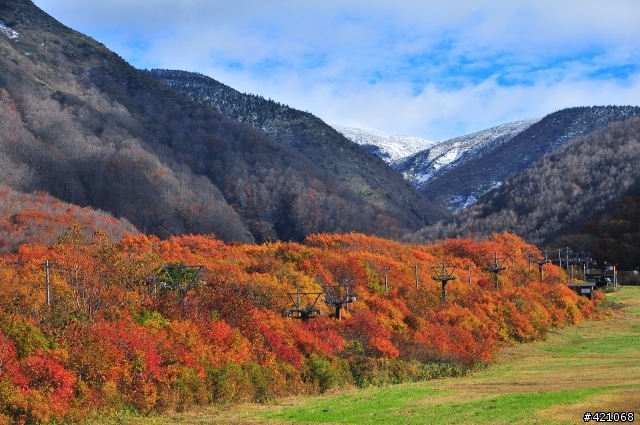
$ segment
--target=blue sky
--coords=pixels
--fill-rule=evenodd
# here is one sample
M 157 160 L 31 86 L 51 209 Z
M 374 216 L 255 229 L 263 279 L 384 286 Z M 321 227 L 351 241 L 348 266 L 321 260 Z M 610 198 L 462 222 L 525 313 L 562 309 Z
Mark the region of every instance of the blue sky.
M 437 140 L 443 140 L 514 120 L 542 116 L 564 107 L 600 105 L 640 105 L 640 2 L 636 0 L 541 0 L 535 1 L 437 0 L 340 0 L 231 0 L 108 0 L 34 0 L 35 4 L 63 23 L 98 40 L 138 68 L 166 68 L 201 72 L 243 92 L 255 93 L 315 114 L 327 122 Z

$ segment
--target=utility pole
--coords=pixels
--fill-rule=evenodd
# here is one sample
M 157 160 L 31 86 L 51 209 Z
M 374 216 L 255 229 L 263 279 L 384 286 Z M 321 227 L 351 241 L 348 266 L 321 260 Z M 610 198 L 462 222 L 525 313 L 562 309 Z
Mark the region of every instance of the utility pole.
M 527 251 L 528 269 L 530 272 L 531 270 L 532 261 L 535 256 L 534 252 L 530 250 Z
M 500 289 L 499 288 L 498 273 L 508 268 L 503 264 L 507 261 L 507 257 L 498 257 L 498 253 L 495 251 L 493 263 L 484 269 L 494 274 L 495 284 L 496 290 Z
M 589 264 L 594 262 L 593 261 L 590 252 L 580 251 L 575 254 L 574 263 L 576 263 L 582 266 L 583 276 L 584 280 L 586 280 L 587 272 L 588 274 Z
M 52 268 L 60 270 L 66 270 L 58 265 L 49 261 L 50 260 L 45 260 L 45 262 L 36 266 L 45 266 L 45 302 L 47 306 L 51 306 L 51 274 Z M 27 265 L 19 261 L 14 262 L 6 262 L 2 263 L 7 267 L 16 268 L 23 268 Z
M 49 260 L 46 260 L 44 264 L 45 266 L 46 286 L 46 302 L 47 306 L 51 306 L 51 302 L 50 281 L 50 265 Z
M 562 268 L 562 258 L 561 254 L 562 250 L 561 248 L 556 251 L 558 251 L 559 267 Z
M 548 260 L 548 251 L 546 250 L 542 252 L 544 252 L 545 256 L 544 260 L 538 260 L 537 263 L 539 268 L 540 278 L 540 282 L 542 282 L 543 278 L 543 266 L 546 264 L 551 262 L 552 261 Z
M 412 268 L 414 269 L 415 277 L 416 290 L 420 289 L 419 288 L 419 280 L 418 269 L 421 267 L 417 265 L 414 265 Z
M 455 270 L 455 266 L 451 272 L 447 271 L 446 263 L 444 261 L 441 267 L 439 266 L 431 267 L 435 274 L 431 278 L 436 281 L 440 281 L 442 286 L 442 291 L 441 300 L 443 303 L 446 302 L 446 285 L 448 281 L 457 279 L 457 276 L 453 274 Z
M 388 272 L 390 269 L 389 267 L 385 267 L 383 268 L 384 276 L 385 290 L 385 294 L 388 294 Z

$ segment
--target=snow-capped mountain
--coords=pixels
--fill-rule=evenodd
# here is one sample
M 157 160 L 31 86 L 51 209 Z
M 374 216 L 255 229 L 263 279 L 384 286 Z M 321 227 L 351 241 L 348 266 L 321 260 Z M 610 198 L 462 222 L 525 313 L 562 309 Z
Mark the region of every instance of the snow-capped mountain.
M 432 178 L 447 171 L 460 166 L 484 152 L 495 149 L 540 120 L 539 118 L 534 118 L 507 123 L 478 132 L 452 139 L 436 144 L 431 147 L 399 161 L 394 161 L 391 165 L 407 179 L 412 182 L 419 188 Z
M 547 153 L 554 151 L 572 140 L 585 136 L 614 122 L 623 121 L 634 116 L 640 116 L 640 107 L 628 106 L 595 106 L 569 108 L 554 112 L 539 120 L 525 120 L 507 124 L 467 136 L 440 143 L 427 151 L 421 152 L 406 159 L 394 167 L 413 182 L 432 202 L 446 206 L 451 212 L 455 212 L 475 203 L 481 196 L 500 185 L 506 180 L 529 167 Z
M 342 134 L 348 139 L 355 143 L 364 147 L 372 153 L 378 156 L 386 162 L 391 163 L 399 161 L 436 144 L 436 142 L 417 137 L 409 136 L 391 135 L 386 133 L 336 125 L 331 126 Z

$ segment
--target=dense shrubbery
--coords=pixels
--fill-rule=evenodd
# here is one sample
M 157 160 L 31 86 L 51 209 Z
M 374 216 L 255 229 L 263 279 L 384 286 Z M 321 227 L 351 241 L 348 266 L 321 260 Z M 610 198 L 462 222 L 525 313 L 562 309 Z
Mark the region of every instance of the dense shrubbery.
M 536 272 L 528 270 L 523 252 L 534 248 L 505 233 L 487 241 L 449 240 L 439 245 L 413 246 L 358 234 L 309 236 L 303 244 L 227 245 L 209 236 L 183 236 L 164 241 L 148 236 L 127 236 L 115 244 L 99 233 L 89 237 L 76 225 L 53 246 L 24 245 L 14 254 L 5 254 L 1 263 L 0 321 L 0 421 L 20 423 L 72 422 L 91 415 L 128 411 L 146 412 L 181 410 L 197 404 L 268 400 L 282 395 L 320 393 L 345 385 L 365 386 L 462 375 L 475 366 L 490 362 L 501 344 L 510 340 L 527 341 L 542 337 L 549 328 L 577 322 L 594 311 L 592 301 L 578 297 L 564 286 L 564 272 L 549 265 L 541 283 Z M 334 285 L 350 278 L 358 298 L 338 322 L 324 304 L 318 306 L 326 313 L 306 323 L 283 317 L 290 306 L 287 295 L 298 285 L 320 292 L 319 283 Z M 168 264 L 203 265 L 207 268 L 186 292 L 170 290 L 162 267 Z M 448 302 L 440 302 L 440 284 L 431 280 L 431 267 L 445 260 L 462 271 L 461 279 L 448 283 Z M 512 254 L 514 265 L 500 275 L 500 291 L 493 290 L 493 278 L 483 271 L 484 259 L 497 251 Z M 45 259 L 51 263 L 51 306 L 45 304 Z M 389 293 L 385 295 L 382 268 L 389 267 Z M 420 288 L 416 291 L 412 265 L 419 264 Z M 467 266 L 471 269 L 472 283 L 466 282 Z
M 0 253 L 15 251 L 21 244 L 40 244 L 49 245 L 55 243 L 60 235 L 75 223 L 81 224 L 86 232 L 93 233 L 99 229 L 107 234 L 113 240 L 120 240 L 126 233 L 133 234 L 138 233 L 134 226 L 125 219 L 117 219 L 109 214 L 89 208 L 84 208 L 63 202 L 43 192 L 32 194 L 19 193 L 5 186 L 0 185 Z

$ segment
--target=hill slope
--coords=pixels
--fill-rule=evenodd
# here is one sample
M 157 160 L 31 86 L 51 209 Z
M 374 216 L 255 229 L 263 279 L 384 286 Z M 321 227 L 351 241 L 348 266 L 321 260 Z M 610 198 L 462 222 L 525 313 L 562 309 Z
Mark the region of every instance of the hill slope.
M 605 128 L 573 141 L 555 150 L 521 173 L 505 181 L 502 186 L 486 195 L 475 205 L 454 216 L 453 220 L 423 229 L 414 236 L 413 240 L 423 242 L 447 237 L 466 236 L 483 237 L 496 232 L 508 231 L 516 234 L 533 243 L 539 244 L 551 242 L 561 235 L 569 234 L 580 230 L 585 223 L 595 220 L 612 210 L 626 196 L 638 196 L 640 184 L 640 118 L 634 117 L 620 123 L 613 123 Z M 623 242 L 614 236 L 609 243 L 619 244 Z M 618 236 L 622 235 L 622 228 L 617 227 Z M 637 211 L 637 207 L 626 210 Z
M 413 182 L 418 188 L 424 188 L 428 186 L 428 182 L 455 169 L 464 165 L 476 158 L 499 149 L 520 133 L 539 121 L 539 119 L 528 119 L 505 124 L 481 131 L 442 142 L 402 160 L 394 162 L 392 166 L 408 180 Z M 455 211 L 475 202 L 474 196 L 486 188 L 480 187 L 478 188 L 464 188 L 467 190 L 472 189 L 472 194 L 467 197 L 453 195 L 448 204 L 449 208 Z M 495 181 L 489 184 L 494 185 Z
M 22 192 L 45 191 L 64 201 L 83 206 L 92 206 L 130 220 L 138 229 L 164 237 L 184 233 L 214 233 L 225 241 L 260 241 L 272 239 L 301 239 L 311 233 L 356 231 L 394 237 L 425 222 L 417 214 L 427 201 L 410 187 L 396 196 L 392 185 L 389 189 L 388 209 L 364 200 L 332 173 L 323 170 L 327 162 L 311 160 L 291 144 L 281 143 L 249 125 L 232 120 L 222 114 L 197 104 L 133 67 L 99 43 L 60 24 L 27 0 L 8 0 L 0 3 L 0 20 L 6 29 L 0 35 L 0 182 Z M 321 152 L 329 149 L 311 136 L 308 141 Z M 414 202 L 416 214 L 406 213 L 401 206 Z M 349 168 L 368 168 L 368 164 L 354 161 Z M 344 157 L 352 156 L 352 150 L 345 146 Z M 385 179 L 371 172 L 369 180 Z
M 13 252 L 22 244 L 32 245 L 37 244 L 46 246 L 55 244 L 60 236 L 76 223 L 82 226 L 86 233 L 90 234 L 97 231 L 104 232 L 111 240 L 118 241 L 126 234 L 135 235 L 139 233 L 128 221 L 116 219 L 112 216 L 106 213 L 65 203 L 44 193 L 30 194 L 23 194 L 15 191 L 5 186 L 0 186 L 0 253 Z
M 189 235 L 162 240 L 144 235 L 123 238 L 119 243 L 70 233 L 53 248 L 21 251 L 18 255 L 0 256 L 0 335 L 2 346 L 0 417 L 3 423 L 80 424 L 95 422 L 98 415 L 102 423 L 137 422 L 131 412 L 146 416 L 173 410 L 201 409 L 209 402 L 221 407 L 244 401 L 263 402 L 284 396 L 326 392 L 336 387 L 371 386 L 464 374 L 476 365 L 489 363 L 504 343 L 539 339 L 558 326 L 577 322 L 593 313 L 594 304 L 585 297 L 579 297 L 564 285 L 564 274 L 557 266 L 549 266 L 543 283 L 534 271 L 526 273 L 526 260 L 521 256 L 500 277 L 500 291 L 494 289 L 482 258 L 496 251 L 516 253 L 534 248 L 511 235 L 499 235 L 486 242 L 452 240 L 439 245 L 415 246 L 359 234 L 309 236 L 304 244 L 278 243 L 260 245 L 226 244 L 207 236 Z M 447 302 L 441 302 L 442 286 L 429 278 L 428 264 L 438 264 L 445 255 L 450 265 L 461 267 L 473 274 L 473 283 L 452 281 L 446 287 Z M 314 301 L 323 292 L 329 300 L 347 298 L 351 305 L 338 320 L 334 306 Z M 319 295 L 301 294 L 296 303 L 288 296 L 300 283 Z M 306 312 L 324 313 L 306 322 L 287 317 L 287 310 L 292 314 Z M 422 264 L 419 290 L 414 286 L 412 264 Z M 45 285 L 43 264 L 48 259 L 53 265 L 49 287 Z M 162 267 L 181 263 L 205 266 L 194 280 L 195 267 Z M 389 269 L 388 293 L 381 273 Z M 350 295 L 346 297 L 345 280 L 349 280 Z
M 259 96 L 241 93 L 211 78 L 201 74 L 184 71 L 154 69 L 146 72 L 160 81 L 201 104 L 223 113 L 237 121 L 247 123 L 265 132 L 276 140 L 298 150 L 324 171 L 330 173 L 341 183 L 368 203 L 384 210 L 393 217 L 411 226 L 417 225 L 420 221 L 434 222 L 449 215 L 444 209 L 431 205 L 424 196 L 416 191 L 379 158 L 360 146 L 356 145 L 333 128 L 308 112 L 303 112 L 271 100 L 267 100 Z
M 420 185 L 420 189 L 433 203 L 443 203 L 454 210 L 473 203 L 477 198 L 505 180 L 530 166 L 544 155 L 557 149 L 572 140 L 587 135 L 612 123 L 623 121 L 634 116 L 640 116 L 640 108 L 629 106 L 599 106 L 570 108 L 552 113 L 506 140 L 491 147 L 473 156 L 461 166 L 456 166 L 428 179 L 425 183 Z

